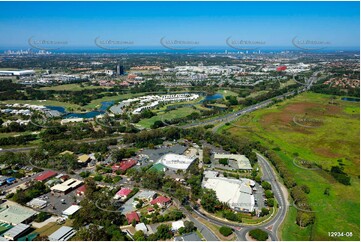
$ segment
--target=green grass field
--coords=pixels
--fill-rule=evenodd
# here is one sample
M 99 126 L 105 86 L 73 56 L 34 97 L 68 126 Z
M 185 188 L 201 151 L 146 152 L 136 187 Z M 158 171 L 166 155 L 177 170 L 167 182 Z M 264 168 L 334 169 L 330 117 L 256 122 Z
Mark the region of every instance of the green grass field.
M 72 83 L 74 84 L 68 84 L 53 86 L 45 87 L 41 87 L 40 90 L 46 90 L 63 91 L 78 91 L 90 89 L 99 89 L 104 88 L 102 89 L 106 89 L 109 87 L 97 86 L 91 86 L 83 85 L 83 87 L 78 84 Z
M 223 126 L 218 132 L 226 131 L 241 137 L 247 137 L 260 142 L 271 149 L 277 147 L 281 148 L 277 153 L 294 176 L 298 184 L 309 186 L 311 191 L 308 198 L 312 207 L 316 212 L 316 223 L 311 227 L 300 229 L 295 223 L 296 213 L 292 207 L 283 226 L 282 240 L 359 240 L 360 234 L 359 218 L 360 210 L 359 167 L 360 163 L 359 150 L 359 124 L 359 117 L 360 111 L 358 103 L 336 100 L 334 104 L 330 103 L 330 96 L 310 93 L 304 93 L 294 98 L 275 105 L 269 108 L 260 110 L 241 118 L 229 126 Z M 309 170 L 296 167 L 293 162 L 294 153 L 298 153 L 299 157 L 316 163 L 327 169 L 338 164 L 337 160 L 342 159 L 346 173 L 351 174 L 351 186 L 346 186 L 337 182 L 327 172 L 319 170 Z M 294 117 L 304 117 L 308 120 L 317 120 L 317 126 L 304 127 L 294 122 Z M 329 237 L 328 232 L 353 232 L 353 237 Z M 323 195 L 326 188 L 330 188 L 330 196 Z
M 89 110 L 91 110 L 99 108 L 101 106 L 101 102 L 110 101 L 114 101 L 116 102 L 122 100 L 133 98 L 141 96 L 147 95 L 147 93 L 138 93 L 134 94 L 130 93 L 126 93 L 128 94 L 124 94 L 118 95 L 116 94 L 112 96 L 106 96 L 102 98 L 93 100 L 88 104 L 83 107 Z
M 146 128 L 150 128 L 152 124 L 156 121 L 160 120 L 164 121 L 165 120 L 170 120 L 176 118 L 180 118 L 185 117 L 193 112 L 199 112 L 198 110 L 194 109 L 191 107 L 181 107 L 183 108 L 178 108 L 178 109 L 166 112 L 164 111 L 157 112 L 157 116 L 153 116 L 152 118 L 146 119 L 142 119 L 138 124 Z

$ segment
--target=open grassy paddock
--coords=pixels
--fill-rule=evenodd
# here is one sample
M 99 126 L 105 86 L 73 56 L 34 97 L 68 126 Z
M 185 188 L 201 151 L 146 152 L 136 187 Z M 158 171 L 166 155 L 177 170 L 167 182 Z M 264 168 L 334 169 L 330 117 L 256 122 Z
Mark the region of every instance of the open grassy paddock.
M 45 87 L 41 87 L 40 90 L 46 90 L 63 91 L 78 91 L 90 89 L 106 89 L 109 87 L 99 86 L 91 86 L 85 85 L 81 86 L 80 84 L 73 83 L 71 84 L 67 84 L 52 86 Z
M 182 107 L 177 109 L 169 111 L 162 111 L 156 112 L 158 111 L 154 110 L 155 111 L 157 115 L 152 117 L 148 119 L 142 119 L 138 124 L 146 128 L 150 128 L 152 124 L 156 121 L 161 120 L 161 121 L 170 120 L 177 118 L 180 118 L 185 117 L 188 115 L 189 115 L 194 112 L 199 112 L 198 110 L 193 108 L 194 107 Z
M 218 132 L 228 132 L 237 136 L 250 138 L 260 142 L 270 149 L 277 148 L 277 153 L 294 176 L 298 185 L 308 185 L 311 191 L 308 195 L 309 202 L 316 215 L 316 221 L 312 227 L 300 228 L 295 224 L 296 209 L 292 206 L 285 221 L 282 236 L 282 240 L 359 240 L 360 235 L 359 216 L 360 212 L 359 207 L 360 186 L 359 177 L 360 172 L 359 139 L 360 112 L 359 103 L 343 101 L 338 97 L 335 101 L 331 101 L 331 96 L 311 93 L 305 93 L 272 106 L 241 117 L 230 125 L 221 127 Z M 328 172 L 318 169 L 313 170 L 297 165 L 297 159 L 304 160 L 321 165 L 324 170 L 339 164 L 338 160 L 341 159 L 345 172 L 351 175 L 351 186 L 346 186 L 336 181 Z M 353 232 L 353 237 L 329 237 L 328 232 Z M 330 196 L 323 195 L 326 188 L 330 188 Z

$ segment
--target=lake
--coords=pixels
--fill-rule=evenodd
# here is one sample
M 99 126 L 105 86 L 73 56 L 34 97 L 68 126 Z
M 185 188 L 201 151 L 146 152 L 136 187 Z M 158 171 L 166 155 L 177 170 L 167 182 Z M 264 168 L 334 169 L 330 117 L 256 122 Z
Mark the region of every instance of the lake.
M 341 97 L 341 100 L 346 101 L 356 102 L 360 102 L 360 99 L 358 98 L 343 97 L 342 99 Z
M 217 93 L 215 94 L 206 96 L 201 102 L 210 101 L 211 101 L 223 98 L 223 95 L 219 93 Z
M 48 109 L 57 111 L 63 114 L 63 118 L 67 119 L 68 118 L 93 118 L 101 114 L 104 114 L 107 109 L 114 104 L 114 101 L 110 101 L 106 102 L 102 102 L 101 105 L 101 106 L 98 110 L 82 113 L 68 113 L 64 107 L 60 106 L 46 106 Z

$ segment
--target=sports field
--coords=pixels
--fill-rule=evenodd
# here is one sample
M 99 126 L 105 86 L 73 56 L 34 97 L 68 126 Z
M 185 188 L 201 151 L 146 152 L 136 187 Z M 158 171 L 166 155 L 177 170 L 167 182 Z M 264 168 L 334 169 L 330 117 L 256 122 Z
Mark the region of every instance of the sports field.
M 360 188 L 359 176 L 360 172 L 359 140 L 360 124 L 359 118 L 360 112 L 359 103 L 343 101 L 339 97 L 333 101 L 331 96 L 311 93 L 305 93 L 293 98 L 242 117 L 230 125 L 222 127 L 219 132 L 225 131 L 241 137 L 247 137 L 260 142 L 270 149 L 274 149 L 294 176 L 298 184 L 309 186 L 311 191 L 308 195 L 309 202 L 316 213 L 316 221 L 312 228 L 299 228 L 295 223 L 296 212 L 291 208 L 282 230 L 282 240 L 359 240 Z M 342 161 L 345 172 L 351 175 L 351 186 L 342 185 L 326 172 L 321 170 L 306 169 L 296 165 L 295 156 L 299 160 L 303 160 L 321 165 L 324 169 L 328 169 Z M 333 231 L 346 232 L 352 232 L 352 237 L 343 236 L 330 238 L 328 233 Z M 326 188 L 330 188 L 330 196 L 323 195 Z

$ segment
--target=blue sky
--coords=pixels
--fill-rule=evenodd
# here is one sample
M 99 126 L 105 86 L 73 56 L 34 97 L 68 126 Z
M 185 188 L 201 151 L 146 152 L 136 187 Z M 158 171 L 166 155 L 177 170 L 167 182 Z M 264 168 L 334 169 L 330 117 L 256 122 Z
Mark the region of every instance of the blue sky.
M 263 41 L 269 46 L 291 46 L 292 39 L 296 36 L 305 39 L 327 41 L 336 47 L 359 47 L 360 28 L 359 23 L 360 14 L 359 9 L 359 2 L 85 2 L 0 2 L 0 48 L 28 46 L 27 42 L 30 37 L 63 41 L 67 41 L 70 46 L 94 46 L 94 39 L 99 36 L 104 39 L 133 41 L 136 46 L 159 46 L 160 40 L 163 36 L 174 39 L 197 41 L 203 46 L 225 46 L 225 40 L 230 36 L 237 39 L 256 41 Z

